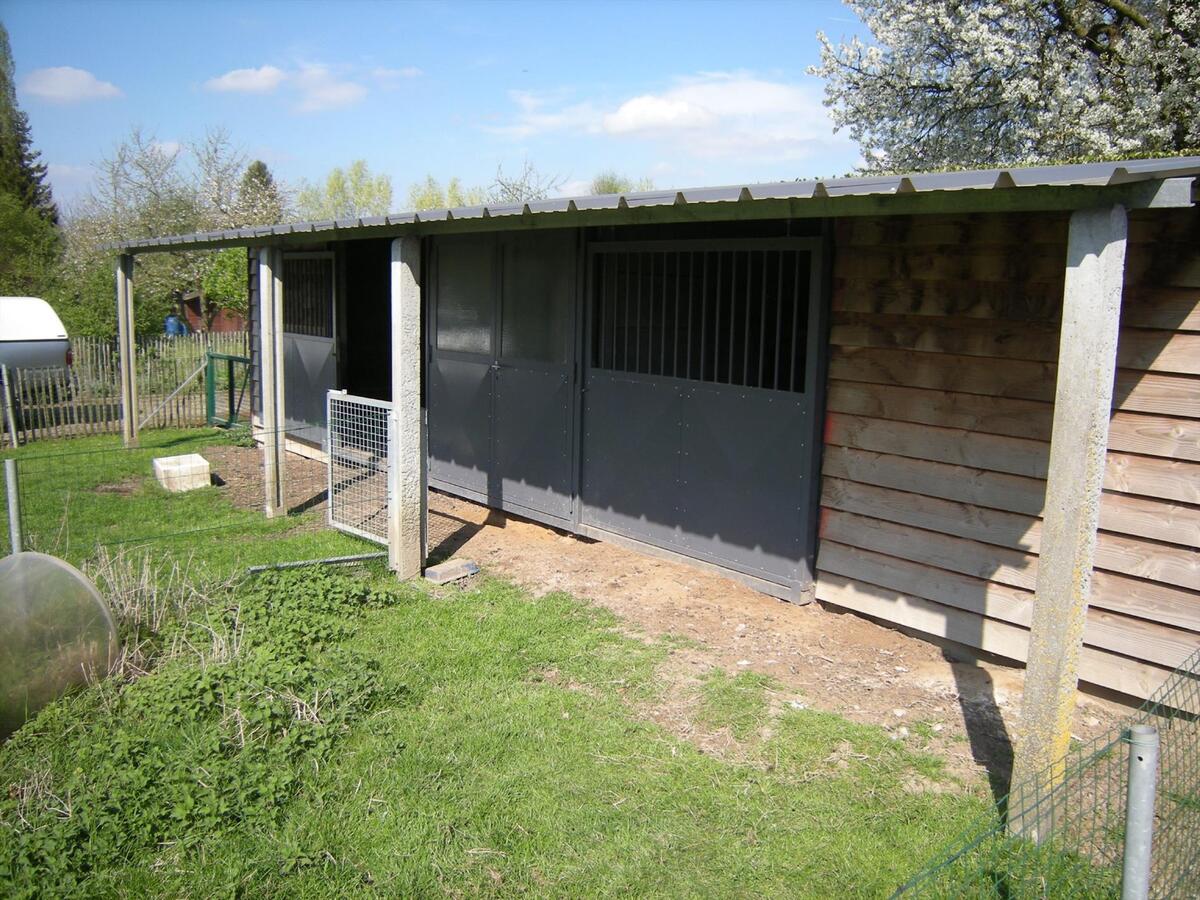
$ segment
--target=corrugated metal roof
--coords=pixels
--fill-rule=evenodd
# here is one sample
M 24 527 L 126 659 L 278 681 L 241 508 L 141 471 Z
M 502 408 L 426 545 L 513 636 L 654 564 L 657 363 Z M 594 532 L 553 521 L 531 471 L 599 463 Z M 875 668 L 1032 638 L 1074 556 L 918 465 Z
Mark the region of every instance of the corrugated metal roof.
M 1200 175 L 1200 157 L 1166 158 L 1034 167 L 1006 168 L 884 176 L 869 176 L 640 192 L 547 199 L 520 204 L 500 204 L 409 212 L 380 216 L 263 226 L 134 240 L 117 245 L 118 249 L 134 250 L 245 241 L 249 239 L 384 227 L 410 226 L 425 222 L 498 218 L 514 216 L 718 203 L 752 203 L 758 201 L 896 195 L 944 191 L 987 191 L 995 189 L 1068 186 L 1101 187 Z

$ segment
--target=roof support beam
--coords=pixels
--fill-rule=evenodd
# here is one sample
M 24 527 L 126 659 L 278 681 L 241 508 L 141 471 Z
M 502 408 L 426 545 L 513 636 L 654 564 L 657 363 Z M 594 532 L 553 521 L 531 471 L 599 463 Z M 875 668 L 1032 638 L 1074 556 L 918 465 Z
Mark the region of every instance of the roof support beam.
M 139 417 L 136 372 L 136 345 L 134 311 L 134 288 L 133 283 L 134 257 L 128 253 L 118 256 L 116 268 L 116 301 L 118 325 L 118 349 L 121 385 L 122 435 L 124 447 L 137 447 L 139 442 L 138 425 Z
M 1099 185 L 1041 185 L 984 189 L 924 190 L 834 195 L 815 193 L 811 196 L 680 202 L 588 209 L 569 207 L 561 211 L 546 210 L 448 216 L 445 211 L 434 213 L 386 217 L 361 225 L 351 222 L 282 226 L 266 236 L 233 232 L 133 241 L 121 248 L 134 253 L 260 245 L 264 243 L 293 246 L 333 241 L 417 235 L 698 222 L 904 215 L 1028 212 L 1065 212 L 1121 205 L 1127 209 L 1152 209 L 1190 206 L 1194 201 L 1192 176 Z
M 1070 221 L 1056 392 L 1040 554 L 1019 733 L 1016 740 L 1013 776 L 1014 797 L 1009 806 L 1011 831 L 1041 840 L 1050 836 L 1055 809 L 1046 799 L 1062 778 L 1074 711 L 1083 631 L 1090 590 L 1113 391 L 1127 236 L 1127 216 L 1123 206 L 1073 212 Z
M 284 419 L 284 388 L 282 251 L 277 248 L 263 247 L 258 250 L 259 272 L 258 285 L 262 405 L 262 431 L 264 470 L 264 508 L 268 519 L 286 514 L 284 449 L 286 439 Z
M 426 459 L 421 404 L 421 363 L 423 344 L 421 321 L 421 240 L 414 235 L 395 239 L 391 246 L 391 310 L 392 400 L 389 427 L 388 503 L 388 532 L 389 566 L 401 578 L 417 577 L 423 572 L 426 554 L 427 514 Z

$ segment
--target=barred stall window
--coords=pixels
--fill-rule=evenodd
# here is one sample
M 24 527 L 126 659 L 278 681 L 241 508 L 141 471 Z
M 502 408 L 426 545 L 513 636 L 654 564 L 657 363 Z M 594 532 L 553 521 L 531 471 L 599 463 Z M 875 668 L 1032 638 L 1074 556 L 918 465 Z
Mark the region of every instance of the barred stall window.
M 285 257 L 283 273 L 284 296 L 283 307 L 283 330 L 288 333 L 324 338 L 333 338 L 333 300 L 334 268 L 332 255 Z
M 698 242 L 651 250 L 651 245 L 595 247 L 591 285 L 591 365 L 597 369 L 794 392 L 805 391 L 805 354 L 812 267 L 811 250 L 770 244 L 739 248 Z

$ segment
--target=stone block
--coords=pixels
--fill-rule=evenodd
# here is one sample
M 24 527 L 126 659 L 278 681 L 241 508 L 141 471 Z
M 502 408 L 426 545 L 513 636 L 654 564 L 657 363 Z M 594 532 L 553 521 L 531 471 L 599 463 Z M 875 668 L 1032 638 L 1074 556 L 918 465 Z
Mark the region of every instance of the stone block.
M 455 558 L 434 566 L 425 569 L 425 578 L 435 584 L 441 585 L 477 574 L 480 566 L 469 560 Z
M 211 483 L 210 463 L 201 455 L 193 453 L 179 456 L 155 458 L 153 462 L 153 471 L 158 482 L 166 490 L 172 492 L 183 492 L 207 486 Z

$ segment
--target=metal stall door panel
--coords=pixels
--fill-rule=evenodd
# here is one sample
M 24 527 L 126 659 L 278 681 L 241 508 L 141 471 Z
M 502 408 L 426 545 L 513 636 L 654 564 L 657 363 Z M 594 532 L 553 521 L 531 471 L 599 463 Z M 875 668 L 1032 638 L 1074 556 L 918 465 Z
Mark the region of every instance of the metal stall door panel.
M 328 448 L 325 402 L 326 393 L 336 386 L 336 362 L 333 352 L 333 341 L 301 335 L 284 333 L 283 337 L 285 428 L 289 435 Z
M 590 374 L 584 397 L 584 428 L 581 497 L 581 522 L 665 547 L 678 543 L 678 500 L 676 486 L 679 475 L 680 424 L 682 409 L 682 389 L 664 382 L 656 385 L 603 373 Z
M 576 295 L 576 234 L 572 231 L 505 235 L 501 242 L 500 345 L 494 379 L 493 456 L 498 494 L 491 501 L 517 513 L 540 514 L 568 521 L 572 513 L 572 371 L 574 355 L 573 309 Z
M 517 512 L 528 510 L 567 520 L 571 514 L 570 404 L 572 399 L 570 379 L 563 373 L 503 367 L 495 373 L 495 417 L 494 459 L 499 485 L 499 501 L 503 508 Z
M 437 240 L 432 260 L 432 292 L 431 353 L 428 371 L 428 429 L 429 479 L 434 486 L 486 496 L 491 465 L 491 431 L 493 383 L 492 373 L 495 314 L 495 241 L 487 236 L 454 236 Z
M 684 524 L 679 542 L 686 553 L 775 582 L 789 583 L 799 577 L 799 561 L 803 553 L 803 524 L 805 513 L 801 506 L 806 468 L 798 463 L 809 451 L 809 423 L 803 398 L 785 393 L 698 386 L 688 388 L 683 404 L 679 486 L 680 517 Z
M 428 437 L 429 445 L 429 478 L 438 486 L 463 489 L 481 495 L 487 494 L 489 473 L 491 468 L 490 433 L 493 384 L 490 363 L 435 356 L 430 368 Z
M 334 262 L 332 253 L 285 254 L 283 268 L 283 343 L 284 421 L 288 435 L 328 449 L 326 398 L 328 391 L 337 387 L 337 368 L 335 351 L 334 280 Z
M 719 565 L 790 590 L 806 585 L 814 512 L 811 506 L 815 406 L 809 370 L 815 360 L 814 327 L 818 282 L 813 239 L 756 239 L 593 244 L 588 289 L 588 370 L 585 384 L 580 488 L 582 524 L 621 534 Z

